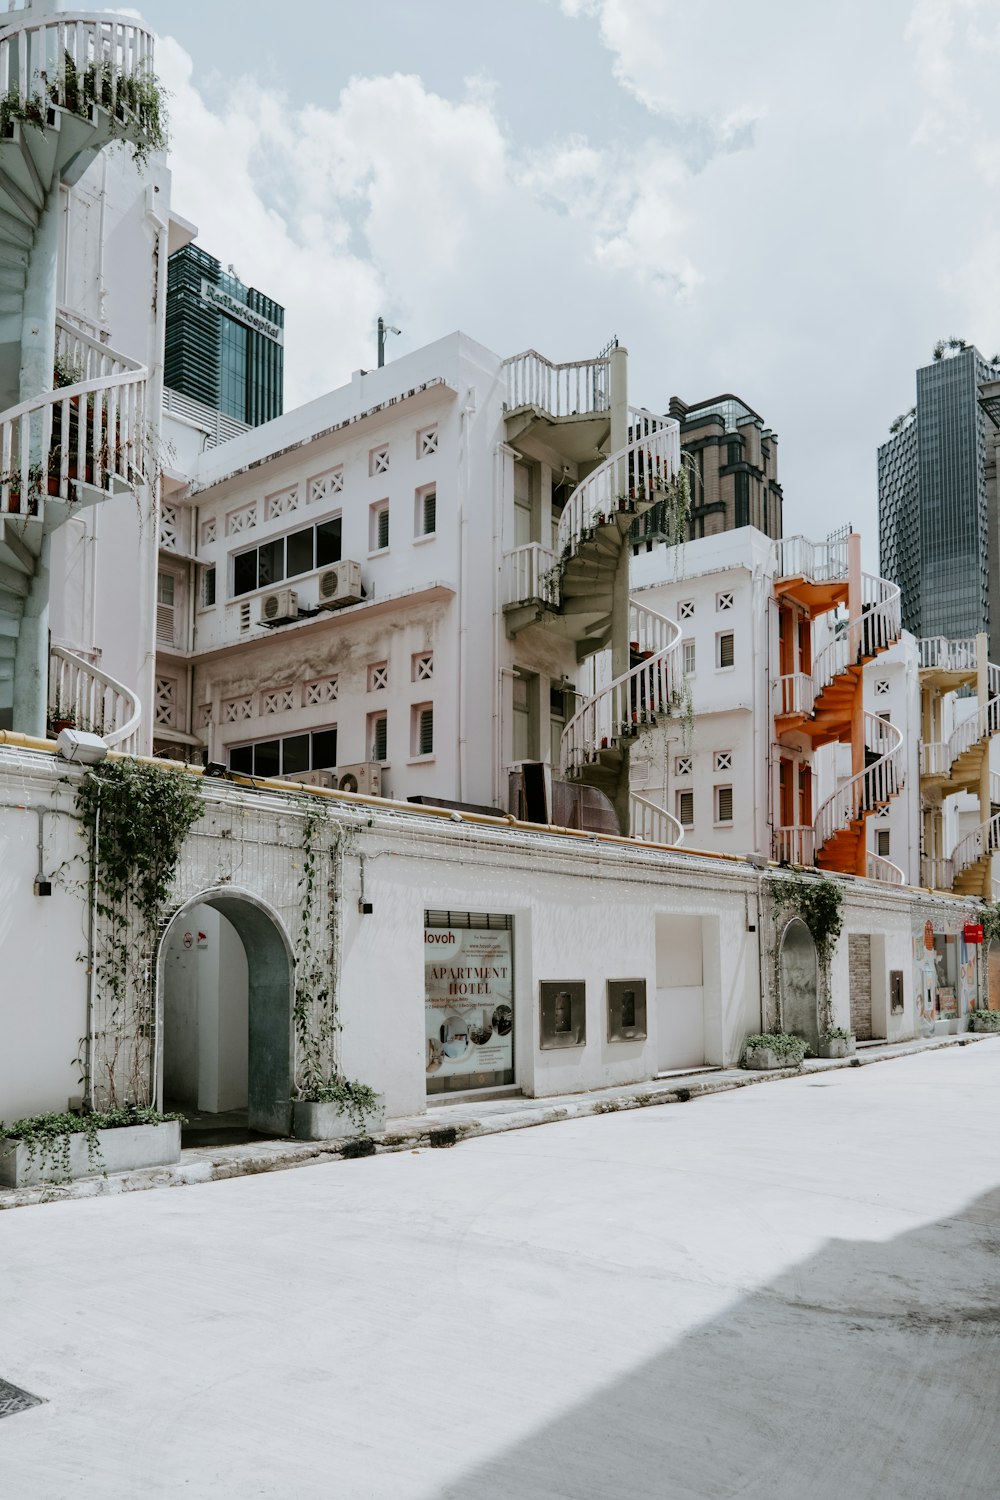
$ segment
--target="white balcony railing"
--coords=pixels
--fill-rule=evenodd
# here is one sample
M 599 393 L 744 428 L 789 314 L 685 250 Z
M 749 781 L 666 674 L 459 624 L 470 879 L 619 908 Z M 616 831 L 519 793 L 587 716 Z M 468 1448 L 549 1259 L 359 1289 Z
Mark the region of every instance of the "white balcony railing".
M 903 885 L 905 881 L 904 871 L 898 866 L 888 859 L 868 851 L 867 855 L 866 872 L 867 878 L 895 885 Z
M 0 94 L 26 101 L 41 94 L 45 85 L 52 86 L 57 79 L 75 78 L 82 89 L 90 69 L 102 70 L 97 77 L 97 102 L 121 118 L 126 109 L 130 91 L 118 97 L 123 80 L 140 71 L 152 76 L 154 47 L 152 34 L 132 18 L 91 12 L 60 12 L 26 20 L 0 32 Z
M 814 543 L 802 536 L 794 536 L 774 542 L 775 574 L 776 578 L 791 578 L 802 577 L 814 582 L 826 582 L 846 580 L 848 573 L 848 541 Z
M 940 742 L 920 742 L 920 775 L 927 777 L 946 777 L 950 769 L 951 763 L 951 757 L 948 744 Z
M 796 673 L 777 678 L 772 685 L 772 695 L 773 713 L 775 717 L 797 715 L 808 716 L 813 712 L 815 697 L 812 675 Z
M 72 721 L 74 727 L 98 734 L 112 748 L 127 754 L 140 754 L 141 702 L 134 693 L 84 659 L 58 646 L 52 646 L 50 652 L 49 713 Z
M 773 828 L 773 839 L 774 857 L 778 862 L 796 865 L 812 866 L 814 862 L 815 846 L 815 833 L 811 825 L 792 825 Z
M 538 543 L 530 543 L 504 554 L 502 568 L 502 604 L 507 605 L 539 600 L 558 608 L 559 597 L 557 554 Z
M 953 888 L 954 876 L 953 861 L 949 858 L 922 856 L 921 861 L 921 885 L 934 890 L 949 891 Z
M 530 349 L 504 361 L 508 393 L 507 408 L 511 410 L 527 407 L 534 407 L 554 417 L 562 417 L 604 412 L 610 408 L 610 357 L 604 356 L 589 360 L 556 364 Z
M 934 669 L 952 672 L 968 672 L 976 670 L 977 660 L 975 639 L 950 640 L 944 637 L 918 639 L 919 667 L 926 670 Z

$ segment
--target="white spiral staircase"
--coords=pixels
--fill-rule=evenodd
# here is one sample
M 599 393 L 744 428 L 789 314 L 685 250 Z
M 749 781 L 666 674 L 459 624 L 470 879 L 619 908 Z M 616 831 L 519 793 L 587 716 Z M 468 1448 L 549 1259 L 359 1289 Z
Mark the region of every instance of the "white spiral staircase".
M 26 614 L 37 615 L 40 595 L 47 610 L 47 536 L 70 516 L 144 480 L 146 370 L 110 349 L 72 320 L 57 318 L 54 297 L 60 184 L 74 184 L 102 149 L 115 139 L 142 144 L 143 124 L 130 113 L 131 75 L 151 76 L 153 38 L 141 25 L 105 13 L 38 13 L 39 7 L 20 16 L 16 8 L 0 19 L 0 98 L 12 105 L 0 126 L 0 346 L 10 351 L 6 365 L 0 360 L 0 389 L 11 403 L 0 414 L 0 710 L 13 706 L 15 665 Z M 130 748 L 141 707 L 133 696 L 81 658 L 75 658 L 72 699 L 88 702 L 114 742 Z
M 563 608 L 608 598 L 607 613 L 621 547 L 627 546 L 633 520 L 664 496 L 678 472 L 680 459 L 677 427 L 647 413 L 632 411 L 630 429 L 643 432 L 598 467 L 573 491 L 560 519 L 558 541 L 560 551 L 559 592 Z M 566 780 L 585 782 L 607 792 L 616 785 L 629 742 L 677 707 L 679 701 L 681 632 L 676 622 L 634 601 L 629 602 L 630 667 L 584 702 L 566 725 L 561 738 L 560 769 Z M 676 818 L 652 799 L 630 795 L 630 832 L 633 837 L 659 844 L 680 844 L 684 831 Z

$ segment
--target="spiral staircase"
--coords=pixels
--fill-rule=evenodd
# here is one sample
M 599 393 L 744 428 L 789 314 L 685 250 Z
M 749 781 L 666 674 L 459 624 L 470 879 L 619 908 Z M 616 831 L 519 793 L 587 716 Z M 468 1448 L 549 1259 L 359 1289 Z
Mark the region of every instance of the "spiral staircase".
M 923 799 L 925 856 L 922 880 L 933 888 L 953 890 L 963 895 L 992 899 L 992 858 L 1000 849 L 1000 788 L 989 770 L 990 739 L 1000 731 L 1000 668 L 986 661 L 986 636 L 964 640 L 922 639 L 919 644 L 922 689 L 925 695 L 924 711 L 932 736 L 921 745 L 921 786 Z M 940 857 L 941 799 L 961 791 L 979 794 L 982 821 L 958 842 L 949 858 Z M 938 739 L 934 732 L 941 729 L 940 696 L 961 688 L 977 688 L 981 661 L 985 676 L 985 699 L 970 716 L 958 724 L 947 739 Z
M 637 408 L 628 408 L 628 442 L 597 465 L 573 490 L 560 515 L 555 550 L 529 543 L 505 557 L 505 608 L 510 636 L 529 623 L 537 623 L 575 642 L 579 660 L 612 644 L 616 581 L 634 520 L 665 496 L 681 465 L 678 423 Z M 631 599 L 628 605 L 629 666 L 585 700 L 565 725 L 560 744 L 560 774 L 568 781 L 593 785 L 613 799 L 628 771 L 628 751 L 635 738 L 661 721 L 679 703 L 681 632 L 677 623 Z M 559 416 L 563 404 L 573 418 L 608 409 L 607 383 L 598 370 L 601 360 L 570 366 L 552 366 L 532 351 L 509 362 L 508 380 L 517 404 Z M 684 836 L 679 820 L 649 797 L 629 793 L 630 836 L 657 844 L 679 844 Z
M 105 14 L 55 12 L 39 0 L 29 7 L 14 7 L 0 18 L 0 238 L 0 438 L 0 707 L 18 730 L 43 734 L 49 685 L 48 626 L 49 536 L 71 516 L 144 481 L 146 369 L 112 350 L 74 318 L 57 316 L 55 299 L 61 185 L 73 185 L 112 139 L 142 145 L 145 128 L 130 107 L 129 79 L 151 76 L 153 40 L 136 22 Z M 80 657 L 51 667 L 57 677 L 72 665 L 72 689 L 62 680 L 69 702 L 103 729 L 110 743 L 132 749 L 141 712 L 137 699 Z
M 776 829 L 777 854 L 781 857 L 794 845 L 802 863 L 807 855 L 822 870 L 863 875 L 899 885 L 905 876 L 898 866 L 865 850 L 865 825 L 871 815 L 884 810 L 902 788 L 905 771 L 902 734 L 896 726 L 862 709 L 864 666 L 901 638 L 900 591 L 896 584 L 860 570 L 856 538 L 814 545 L 799 537 L 776 543 L 776 595 L 792 600 L 812 618 L 846 606 L 848 617 L 834 621 L 832 638 L 812 663 L 811 672 L 783 675 L 775 681 L 775 727 L 778 740 L 790 733 L 805 734 L 814 747 L 836 742 L 851 743 L 856 770 L 819 808 L 811 829 Z M 852 743 L 860 728 L 859 743 Z

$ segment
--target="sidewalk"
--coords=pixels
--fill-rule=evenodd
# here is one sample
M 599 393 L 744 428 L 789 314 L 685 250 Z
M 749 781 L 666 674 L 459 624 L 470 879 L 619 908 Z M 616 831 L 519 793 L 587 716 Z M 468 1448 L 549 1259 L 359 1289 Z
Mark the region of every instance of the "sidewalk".
M 874 1064 L 927 1051 L 989 1041 L 989 1035 L 969 1033 L 889 1044 L 865 1044 L 855 1056 L 836 1060 L 807 1059 L 801 1067 L 754 1073 L 740 1068 L 698 1069 L 688 1073 L 672 1073 L 650 1081 L 541 1100 L 520 1096 L 479 1100 L 470 1099 L 430 1107 L 424 1113 L 389 1120 L 385 1131 L 375 1136 L 332 1143 L 300 1142 L 284 1139 L 221 1147 L 208 1146 L 185 1150 L 176 1165 L 79 1180 L 71 1183 L 0 1191 L 0 1210 L 72 1199 L 195 1184 L 389 1152 L 447 1147 L 470 1138 L 608 1113 L 678 1103 L 739 1088 L 771 1083 L 799 1075 Z

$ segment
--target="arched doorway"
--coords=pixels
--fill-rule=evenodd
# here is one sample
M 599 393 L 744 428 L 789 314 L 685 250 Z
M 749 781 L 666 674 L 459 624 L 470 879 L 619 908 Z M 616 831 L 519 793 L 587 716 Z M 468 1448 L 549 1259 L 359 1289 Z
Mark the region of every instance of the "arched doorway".
M 782 936 L 779 954 L 779 968 L 783 1027 L 785 1031 L 803 1037 L 814 1053 L 818 1050 L 819 1033 L 818 1018 L 818 960 L 814 941 L 804 922 L 795 917 L 787 925 Z
M 236 1115 L 245 1109 L 247 1130 L 281 1137 L 290 1131 L 293 1042 L 293 956 L 290 942 L 278 916 L 254 896 L 228 887 L 203 892 L 179 909 L 168 924 L 160 942 L 157 965 L 158 1097 L 162 1106 L 187 1104 L 203 1114 Z M 215 922 L 197 920 L 207 911 L 218 915 Z

